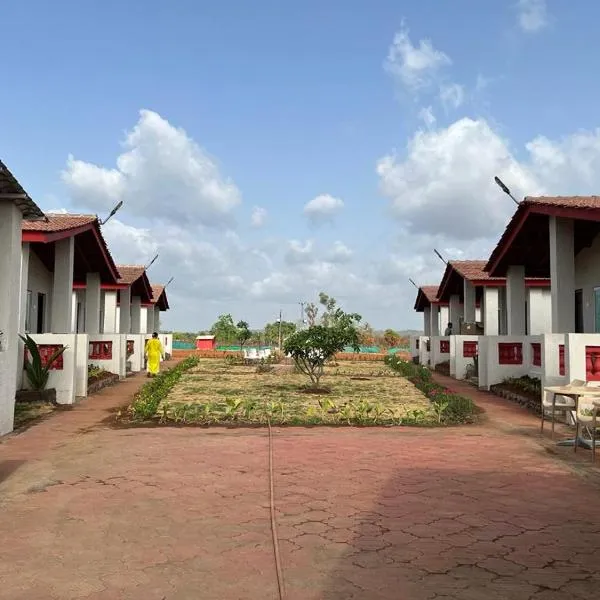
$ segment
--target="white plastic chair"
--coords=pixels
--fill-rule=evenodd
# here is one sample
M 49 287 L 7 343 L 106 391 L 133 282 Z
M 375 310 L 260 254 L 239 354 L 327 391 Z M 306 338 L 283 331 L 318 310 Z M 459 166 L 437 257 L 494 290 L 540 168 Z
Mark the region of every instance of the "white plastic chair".
M 550 394 L 552 399 L 547 399 L 546 393 L 542 391 L 542 400 L 541 431 L 543 434 L 545 418 L 545 408 L 551 409 L 551 437 L 554 438 L 555 426 L 555 413 L 557 412 L 567 414 L 575 410 L 575 401 L 569 397 L 556 394 Z M 568 385 L 575 386 L 581 386 L 586 385 L 584 381 L 575 379 Z
M 592 448 L 592 461 L 595 461 L 596 454 L 595 450 L 596 442 L 596 430 L 599 424 L 597 419 L 598 409 L 592 404 L 600 399 L 596 396 L 583 396 L 579 398 L 578 408 L 575 417 L 576 430 L 575 435 L 575 444 L 574 451 L 577 451 L 580 428 L 582 427 L 590 433 Z M 598 386 L 589 386 L 593 388 Z

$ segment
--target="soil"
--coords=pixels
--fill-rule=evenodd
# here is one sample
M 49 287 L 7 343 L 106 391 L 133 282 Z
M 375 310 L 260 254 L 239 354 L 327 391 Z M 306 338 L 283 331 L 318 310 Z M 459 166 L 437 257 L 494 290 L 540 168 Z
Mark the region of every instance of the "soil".
M 319 395 L 328 394 L 332 393 L 330 388 L 320 387 L 306 387 L 308 388 L 303 388 L 299 391 L 302 393 L 309 394 L 314 394 Z
M 350 377 L 351 380 L 364 381 L 368 381 L 372 379 L 368 377 L 367 377 Z

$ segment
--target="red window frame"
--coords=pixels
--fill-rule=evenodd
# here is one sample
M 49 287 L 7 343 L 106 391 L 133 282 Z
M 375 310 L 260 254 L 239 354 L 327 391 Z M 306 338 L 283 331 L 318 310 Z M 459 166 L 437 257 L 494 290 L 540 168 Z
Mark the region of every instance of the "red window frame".
M 586 346 L 586 381 L 600 381 L 600 346 Z
M 477 356 L 478 345 L 478 341 L 463 341 L 463 357 L 468 358 Z
M 440 340 L 439 345 L 439 350 L 441 354 L 448 354 L 450 351 L 450 344 L 449 340 Z
M 98 360 L 112 360 L 112 341 L 90 341 L 89 344 L 89 359 Z
M 541 367 L 541 343 L 531 343 L 532 355 L 532 365 L 535 366 Z
M 565 365 L 565 347 L 562 343 L 560 346 L 559 344 L 559 375 L 564 376 L 566 372 Z M 586 350 L 587 352 L 587 348 L 586 346 Z
M 498 361 L 500 365 L 519 365 L 523 364 L 523 357 L 522 342 L 500 342 L 498 345 Z
M 63 348 L 63 344 L 38 344 L 38 348 L 41 360 L 43 366 L 46 366 L 48 360 L 56 350 Z M 50 370 L 64 370 L 64 352 L 57 359 L 50 368 Z M 26 347 L 24 355 L 26 362 L 30 360 L 30 354 Z

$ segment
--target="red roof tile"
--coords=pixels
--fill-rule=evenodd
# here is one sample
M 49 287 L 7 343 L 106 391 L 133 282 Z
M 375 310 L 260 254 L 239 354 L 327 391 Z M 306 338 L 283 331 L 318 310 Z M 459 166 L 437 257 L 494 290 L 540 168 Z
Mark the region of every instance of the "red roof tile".
M 42 221 L 24 221 L 22 227 L 22 231 L 35 231 L 51 233 L 63 232 L 78 228 L 86 225 L 93 224 L 98 218 L 94 215 L 65 214 L 59 213 L 53 214 L 47 213 L 48 222 Z
M 490 280 L 491 281 L 504 281 L 504 278 L 492 278 L 484 269 L 486 265 L 487 261 L 483 260 L 465 260 L 461 261 L 449 261 L 449 265 L 464 279 L 468 281 Z
M 121 276 L 119 280 L 119 284 L 124 284 L 131 285 L 141 277 L 142 277 L 145 271 L 145 267 L 141 265 L 117 265 L 117 268 Z
M 526 205 L 530 204 L 535 205 L 541 205 L 581 209 L 600 209 L 600 196 L 542 196 L 540 197 L 526 197 L 521 203 L 521 205 Z
M 158 304 L 160 309 L 164 311 L 169 309 L 168 301 L 166 295 L 165 286 L 158 284 L 152 284 L 151 286 L 153 298 L 152 301 L 153 304 Z
M 434 286 L 422 286 L 419 288 L 423 293 L 428 301 L 431 303 L 431 302 L 435 302 L 437 299 L 438 286 Z

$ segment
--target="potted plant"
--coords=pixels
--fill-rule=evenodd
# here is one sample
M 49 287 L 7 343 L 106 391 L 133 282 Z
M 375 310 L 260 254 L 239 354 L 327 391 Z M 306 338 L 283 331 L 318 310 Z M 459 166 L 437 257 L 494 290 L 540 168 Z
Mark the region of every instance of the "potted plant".
M 29 335 L 24 336 L 20 336 L 24 343 L 29 355 L 25 362 L 25 369 L 31 390 L 22 390 L 17 393 L 17 400 L 21 401 L 36 402 L 48 402 L 56 405 L 56 389 L 46 389 L 49 377 L 49 372 L 54 364 L 68 347 L 64 346 L 58 348 L 53 354 L 49 356 L 45 364 L 43 364 L 38 345 Z

